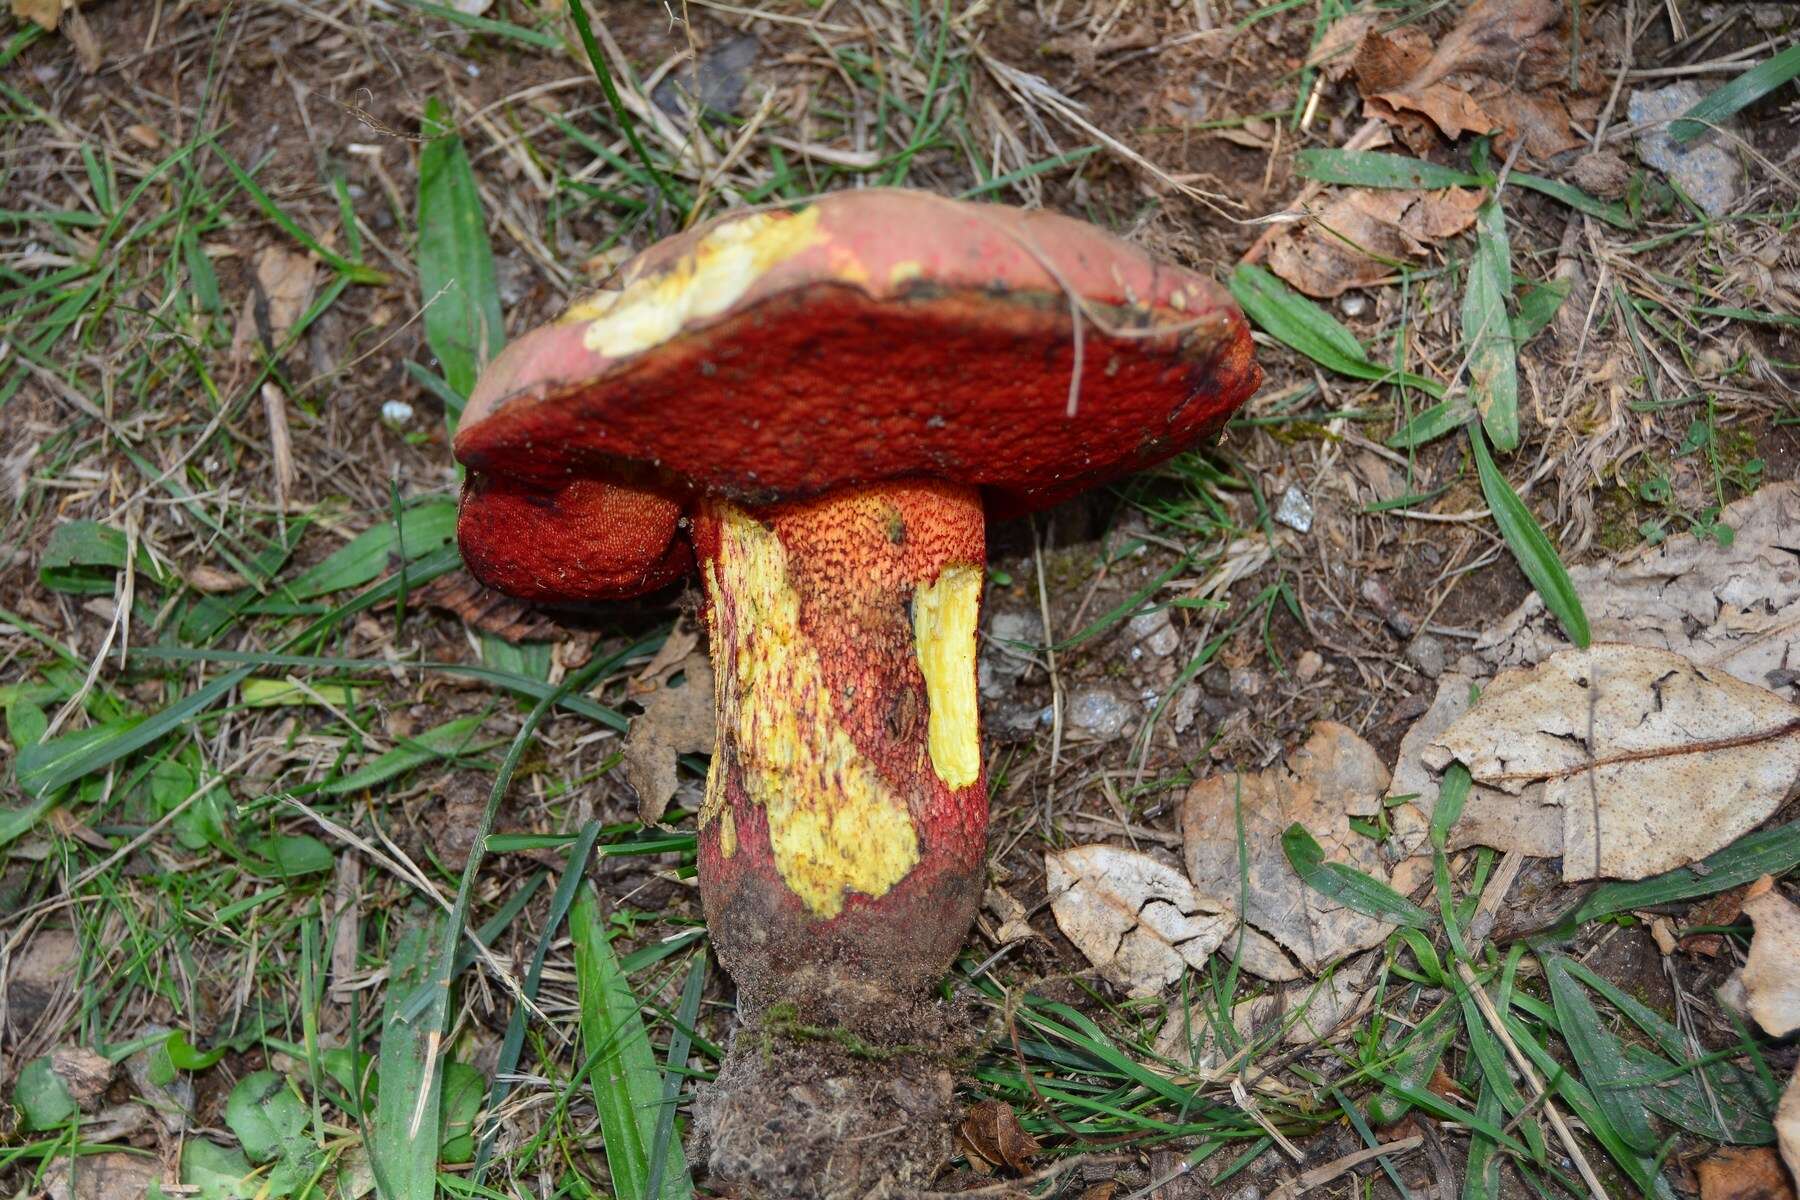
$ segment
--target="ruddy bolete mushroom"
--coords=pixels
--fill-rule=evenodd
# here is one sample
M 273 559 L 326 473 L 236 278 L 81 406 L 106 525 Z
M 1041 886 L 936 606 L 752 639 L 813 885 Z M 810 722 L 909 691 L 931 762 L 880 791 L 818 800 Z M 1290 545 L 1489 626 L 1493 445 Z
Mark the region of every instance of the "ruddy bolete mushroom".
M 1244 317 L 1217 285 L 1073 219 L 902 190 L 839 192 L 794 209 L 731 215 L 659 243 L 622 268 L 614 285 L 510 345 L 484 373 L 464 412 L 455 454 L 468 468 L 458 532 L 465 560 L 479 578 L 514 595 L 546 601 L 587 601 L 645 593 L 697 566 L 704 584 L 719 730 L 698 828 L 700 889 L 713 944 L 750 1016 L 779 1008 L 804 1022 L 873 1031 L 898 1024 L 951 963 L 981 898 L 987 814 L 976 692 L 976 630 L 984 579 L 984 519 L 1034 510 L 1159 462 L 1215 432 L 1260 382 Z

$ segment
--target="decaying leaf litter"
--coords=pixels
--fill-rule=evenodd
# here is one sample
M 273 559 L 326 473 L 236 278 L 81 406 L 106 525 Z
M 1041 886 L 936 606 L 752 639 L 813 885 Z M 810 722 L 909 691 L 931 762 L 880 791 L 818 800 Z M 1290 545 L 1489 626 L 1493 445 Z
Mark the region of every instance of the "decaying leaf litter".
M 997 537 L 988 701 L 996 786 L 995 880 L 1039 935 L 971 944 L 958 984 L 994 1016 L 962 1084 L 969 1103 L 1008 1104 L 1046 1150 L 989 1164 L 1130 1189 L 1183 1187 L 1234 1168 L 1273 1190 L 1289 1173 L 1270 1129 L 1323 1162 L 1365 1149 L 1351 1110 L 1374 1131 L 1397 1117 L 1397 1081 L 1442 1151 L 1400 1142 L 1352 1170 L 1415 1189 L 1520 1171 L 1581 1195 L 1578 1169 L 1536 1156 L 1552 1106 L 1642 1191 L 1653 1156 L 1613 1116 L 1586 1060 L 1535 1103 L 1505 1040 L 1551 1079 L 1548 1054 L 1581 1040 L 1583 1009 L 1544 986 L 1536 950 L 1508 962 L 1475 936 L 1511 856 L 1487 857 L 1470 826 L 1502 796 L 1478 781 L 1445 831 L 1449 920 L 1433 872 L 1434 800 L 1446 779 L 1396 746 L 1459 673 L 1465 703 L 1500 667 L 1536 666 L 1571 635 L 1543 550 L 1571 567 L 1593 642 L 1630 641 L 1713 667 L 1792 701 L 1791 657 L 1746 675 L 1703 651 L 1732 638 L 1754 662 L 1778 639 L 1791 567 L 1778 518 L 1726 507 L 1791 475 L 1784 318 L 1796 291 L 1779 216 L 1793 205 L 1791 151 L 1773 134 L 1780 95 L 1730 116 L 1721 138 L 1744 170 L 1710 227 L 1647 168 L 1632 97 L 1689 76 L 1701 89 L 1777 53 L 1791 36 L 1750 13 L 1584 8 L 1574 76 L 1541 64 L 1575 30 L 1505 6 L 1396 14 L 1376 29 L 1407 52 L 1416 25 L 1447 66 L 1455 33 L 1497 13 L 1527 56 L 1374 89 L 1397 119 L 1378 114 L 1360 77 L 1304 68 L 1355 12 L 913 13 L 865 3 L 791 20 L 695 6 L 603 21 L 603 52 L 656 171 L 643 166 L 556 6 L 497 3 L 476 14 L 499 27 L 355 3 L 275 14 L 170 4 L 159 14 L 114 2 L 7 43 L 25 70 L 14 143 L 65 172 L 12 175 L 8 287 L 9 743 L 16 750 L 77 691 L 123 598 L 129 623 L 60 734 L 89 734 L 109 754 L 128 720 L 169 710 L 240 664 L 160 658 L 146 649 L 232 650 L 274 704 L 186 711 L 153 738 L 57 785 L 60 807 L 8 828 L 8 883 L 23 915 L 8 933 L 8 971 L 71 935 L 79 952 L 70 968 L 33 974 L 14 1068 L 60 1049 L 167 1057 L 112 1084 L 125 1097 L 185 1084 L 193 1090 L 180 1133 L 106 1125 L 101 1103 L 84 1132 L 120 1147 L 185 1147 L 163 1179 L 204 1187 L 238 1179 L 255 1161 L 271 1180 L 317 1165 L 304 1147 L 269 1138 L 261 1070 L 275 1070 L 310 1119 L 425 1126 L 419 1104 L 379 1104 L 379 1079 L 430 1081 L 377 1030 L 418 1002 L 384 977 L 386 948 L 463 890 L 433 859 L 452 777 L 492 778 L 521 716 L 555 683 L 593 661 L 603 671 L 533 734 L 469 889 L 470 918 L 513 952 L 458 976 L 440 1096 L 463 1096 L 450 1077 L 530 1063 L 527 1080 L 484 1099 L 498 1107 L 488 1179 L 567 1171 L 629 1192 L 632 1160 L 611 1161 L 571 1017 L 576 1001 L 632 988 L 654 1047 L 630 1069 L 706 1068 L 729 997 L 715 978 L 688 1005 L 694 915 L 682 878 L 680 810 L 671 834 L 636 833 L 635 796 L 608 771 L 628 682 L 653 659 L 666 608 L 605 629 L 503 616 L 466 633 L 439 612 L 441 514 L 419 502 L 449 493 L 437 415 L 455 349 L 420 340 L 480 326 L 413 284 L 421 218 L 449 196 L 480 202 L 510 329 L 551 311 L 670 221 L 669 192 L 708 204 L 845 185 L 847 172 L 1096 212 L 1158 249 L 1225 272 L 1261 229 L 1223 220 L 1202 193 L 1245 198 L 1244 217 L 1323 210 L 1307 190 L 1360 188 L 1400 236 L 1327 309 L 1264 289 L 1271 380 L 1220 455 Z M 1156 995 L 1124 1004 L 1059 937 L 1043 857 L 1102 842 L 1185 876 L 1178 798 L 1198 779 L 1291 773 L 1291 755 L 1320 719 L 1361 733 L 1395 779 L 1311 831 L 1323 868 L 1386 833 L 1387 880 L 1433 920 L 1315 978 L 1230 984 L 1221 952 Z M 1591 992 L 1618 1037 L 1648 1039 L 1659 1133 L 1767 1121 L 1790 1047 L 1740 1032 L 1710 999 L 1721 977 L 1684 950 L 1660 976 Z M 1645 938 L 1630 914 L 1664 909 L 1679 934 L 1688 900 L 1781 872 L 1783 815 L 1706 874 L 1550 892 L 1546 922 L 1578 900 L 1595 921 L 1578 947 Z M 1483 157 L 1473 129 L 1554 100 L 1586 148 L 1518 152 L 1505 127 Z M 677 89 L 649 99 L 692 56 L 744 85 L 726 124 L 697 120 Z M 422 215 L 414 181 L 427 96 L 448 109 L 470 168 L 436 154 L 439 190 Z M 623 976 L 591 956 L 580 980 L 559 937 L 563 916 L 614 933 Z M 645 1102 L 642 1141 L 680 1141 L 684 1098 Z M 1461 379 L 1470 352 L 1504 333 L 1518 370 Z M 106 228 L 145 196 L 173 195 L 184 221 Z M 320 1178 L 349 1194 L 373 1181 L 354 1141 Z M 1609 607 L 1578 563 L 1667 603 Z M 618 921 L 563 888 L 598 845 L 593 874 Z M 331 564 L 289 613 L 274 585 Z M 1748 925 L 1728 918 L 1720 972 L 1742 962 Z M 1478 195 L 1495 204 L 1472 230 L 1437 232 Z M 1494 619 L 1524 594 L 1518 554 L 1549 610 L 1527 602 L 1514 622 Z M 1546 885 L 1527 847 L 1513 897 Z M 283 514 L 278 416 L 294 443 Z M 1481 1017 L 1477 986 L 1505 1013 L 1505 1039 Z M 1483 115 L 1448 134 L 1426 108 Z M 122 46 L 184 47 L 174 68 Z M 162 931 L 136 958 L 115 948 L 134 931 Z M 288 646 L 303 621 L 329 616 L 323 637 Z M 442 1161 L 471 1162 L 479 1150 L 441 1141 Z M 627 1008 L 590 1006 L 603 1036 Z M 1685 1138 L 1661 1171 L 1685 1183 Z M 335 887 L 345 859 L 365 864 L 360 883 Z M 488 675 L 390 667 L 435 660 Z M 462 614 L 500 611 L 456 590 Z M 1633 1015 L 1634 989 L 1667 1009 Z

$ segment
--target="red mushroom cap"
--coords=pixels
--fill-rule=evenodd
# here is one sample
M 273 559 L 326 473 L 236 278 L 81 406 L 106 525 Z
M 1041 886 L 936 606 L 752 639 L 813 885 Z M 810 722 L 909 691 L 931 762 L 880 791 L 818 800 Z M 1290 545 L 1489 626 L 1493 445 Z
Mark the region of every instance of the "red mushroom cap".
M 557 494 L 576 480 L 607 479 L 627 485 L 641 508 L 648 497 L 678 505 L 683 491 L 707 491 L 754 503 L 815 495 L 840 486 L 924 476 L 977 486 L 998 516 L 1045 507 L 1081 490 L 1153 465 L 1216 431 L 1261 381 L 1245 320 L 1226 292 L 1201 275 L 1164 264 L 1090 225 L 1054 214 L 949 200 L 922 192 L 872 189 L 832 194 L 796 210 L 731 215 L 658 244 L 622 268 L 616 285 L 510 345 L 485 373 L 468 402 L 454 448 L 474 479 L 503 477 L 551 514 Z M 506 525 L 478 482 L 470 488 L 460 528 L 477 574 L 513 590 L 477 563 L 508 560 L 507 577 L 541 579 L 550 572 L 554 538 L 534 538 L 516 518 Z M 646 576 L 665 583 L 674 525 L 664 521 L 639 540 Z M 571 597 L 620 594 L 616 569 L 596 588 L 564 570 L 557 590 Z

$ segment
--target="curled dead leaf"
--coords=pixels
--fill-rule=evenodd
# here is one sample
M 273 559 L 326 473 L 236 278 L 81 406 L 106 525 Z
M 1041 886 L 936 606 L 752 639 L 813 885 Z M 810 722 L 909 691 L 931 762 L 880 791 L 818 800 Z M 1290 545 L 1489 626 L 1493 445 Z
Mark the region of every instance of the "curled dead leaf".
M 1186 967 L 1200 968 L 1236 924 L 1235 914 L 1201 893 L 1180 872 L 1144 854 L 1114 846 L 1096 844 L 1045 854 L 1047 887 L 1056 921 L 1065 935 L 1099 969 L 1102 976 L 1135 997 L 1150 996 L 1179 978 Z
M 1484 194 L 1477 190 L 1454 188 L 1441 191 L 1415 191 L 1395 189 L 1355 189 L 1339 192 L 1308 221 L 1289 227 L 1272 243 L 1268 267 L 1303 293 L 1318 298 L 1333 298 L 1352 288 L 1368 285 L 1390 276 L 1406 262 L 1424 257 L 1429 244 L 1461 233 L 1472 225 Z
M 1613 643 L 1597 643 L 1586 650 L 1563 650 L 1532 669 L 1503 672 L 1488 686 L 1479 703 L 1431 744 L 1425 761 L 1438 768 L 1461 760 L 1478 784 L 1517 796 L 1541 788 L 1541 803 L 1559 811 L 1563 830 L 1563 877 L 1568 883 L 1599 877 L 1639 879 L 1699 860 L 1734 841 L 1772 815 L 1800 780 L 1800 710 L 1772 693 L 1669 652 Z
M 1772 1036 L 1783 1037 L 1800 1028 L 1800 908 L 1776 890 L 1770 877 L 1765 876 L 1752 885 L 1741 909 L 1754 921 L 1754 934 L 1742 976 L 1748 1009 L 1759 1025 Z
M 1779 1148 L 1783 1159 L 1791 1175 L 1800 1181 L 1800 1063 L 1797 1063 L 1793 1075 L 1780 1100 L 1775 1121 Z
M 704 653 L 688 653 L 651 693 L 634 697 L 644 706 L 644 712 L 633 720 L 625 742 L 623 764 L 627 780 L 638 794 L 640 821 L 649 826 L 660 821 L 677 787 L 677 759 L 680 754 L 712 751 L 716 741 L 714 688 L 711 664 Z M 678 673 L 683 677 L 677 684 L 670 677 Z
M 1777 1152 L 1768 1146 L 1724 1147 L 1696 1166 L 1701 1200 L 1794 1200 L 1794 1192 Z
M 1290 824 L 1301 823 L 1321 845 L 1328 859 L 1341 862 L 1385 882 L 1389 878 L 1375 841 L 1352 831 L 1349 818 L 1376 816 L 1389 781 L 1388 771 L 1372 747 L 1348 728 L 1331 722 L 1319 722 L 1308 741 L 1289 755 L 1285 764 L 1255 775 L 1223 774 L 1200 780 L 1189 790 L 1181 813 L 1188 874 L 1203 894 L 1236 895 L 1241 888 L 1238 822 L 1241 807 L 1248 880 L 1246 919 L 1251 927 L 1269 935 L 1309 970 L 1316 971 L 1334 959 L 1381 942 L 1393 926 L 1343 906 L 1307 886 L 1292 869 L 1281 846 L 1281 834 Z
M 218 594 L 234 592 L 247 586 L 246 580 L 236 572 L 213 567 L 202 564 L 191 569 L 187 574 L 187 583 L 197 591 L 208 594 Z
M 968 1152 L 972 1165 L 977 1158 L 991 1167 L 1003 1168 L 1020 1175 L 1028 1170 L 1033 1159 L 1041 1149 L 1041 1143 L 1022 1128 L 1012 1107 L 1004 1102 L 990 1100 L 980 1102 L 973 1106 L 958 1129 L 959 1139 Z

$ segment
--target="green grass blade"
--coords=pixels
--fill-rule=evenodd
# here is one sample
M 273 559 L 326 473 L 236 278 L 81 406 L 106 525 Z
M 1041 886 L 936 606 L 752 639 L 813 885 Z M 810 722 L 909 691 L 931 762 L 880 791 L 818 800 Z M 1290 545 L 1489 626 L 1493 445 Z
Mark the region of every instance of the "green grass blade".
M 637 131 L 635 122 L 624 105 L 606 63 L 604 55 L 593 34 L 585 0 L 567 0 L 570 14 L 577 28 L 584 51 L 613 113 L 633 150 L 663 197 L 681 218 L 686 219 L 688 204 L 649 154 Z
M 1377 152 L 1334 149 L 1304 149 L 1295 154 L 1295 170 L 1298 175 L 1325 183 L 1352 186 L 1411 189 L 1437 189 L 1455 186 L 1482 186 L 1485 181 L 1480 175 L 1400 155 Z
M 587 863 L 601 832 L 599 820 L 590 820 L 580 831 L 571 847 L 532 960 L 520 985 L 526 1000 L 535 1000 L 550 948 L 584 878 Z M 490 1113 L 499 1109 L 513 1086 L 510 1079 L 523 1049 L 527 1012 L 524 1004 L 516 1002 L 504 1036 L 495 1071 L 493 1089 L 486 1108 Z M 479 1185 L 500 1128 L 496 1125 L 484 1134 L 477 1150 L 473 1180 Z
M 1306 885 L 1358 912 L 1386 921 L 1415 928 L 1428 928 L 1434 923 L 1431 915 L 1388 885 L 1344 864 L 1325 861 L 1321 846 L 1303 826 L 1295 822 L 1281 835 L 1282 847 L 1289 863 Z
M 39 798 L 67 783 L 104 768 L 175 731 L 218 702 L 252 674 L 250 668 L 239 668 L 219 677 L 149 718 L 82 730 L 19 749 L 15 770 L 20 788 Z
M 1711 125 L 1721 124 L 1744 108 L 1800 76 L 1800 44 L 1796 44 L 1714 90 L 1691 107 L 1670 126 L 1671 135 L 1678 142 L 1690 141 L 1698 137 Z
M 1477 413 L 1495 446 L 1506 452 L 1517 448 L 1519 441 L 1516 348 L 1506 304 L 1512 278 L 1504 211 L 1492 197 L 1481 206 L 1477 216 L 1476 252 L 1470 265 L 1462 310 L 1462 333 L 1471 393 Z
M 1592 1001 L 1570 974 L 1562 956 L 1549 956 L 1544 963 L 1553 1003 L 1559 1019 L 1562 1035 L 1598 1107 L 1603 1110 L 1625 1144 L 1640 1154 L 1651 1154 L 1656 1150 L 1656 1139 L 1646 1118 L 1643 1105 L 1634 1091 L 1616 1086 L 1633 1073 L 1625 1063 L 1622 1043 L 1604 1026 Z
M 1401 449 L 1415 448 L 1427 444 L 1464 425 L 1472 414 L 1472 407 L 1466 398 L 1460 396 L 1440 401 L 1417 414 L 1398 431 L 1387 439 L 1389 447 Z
M 1483 495 L 1506 542 L 1525 575 L 1576 647 L 1587 647 L 1591 639 L 1590 627 L 1579 597 L 1554 547 L 1533 515 L 1495 465 L 1479 425 L 1470 424 L 1471 438 Z
M 320 789 L 323 794 L 337 795 L 376 786 L 413 768 L 443 757 L 454 756 L 462 751 L 481 724 L 482 716 L 471 716 L 451 720 L 419 734 L 405 743 L 385 752 L 369 763 L 350 774 L 324 784 Z
M 441 105 L 434 97 L 427 103 L 422 128 L 426 141 L 420 157 L 418 195 L 418 261 L 426 338 L 452 390 L 465 399 L 471 391 L 482 366 L 499 351 L 505 336 L 493 258 L 476 179 L 462 141 L 449 126 Z M 448 413 L 452 433 L 461 411 Z
M 507 38 L 539 49 L 558 51 L 563 49 L 563 42 L 556 35 L 501 20 L 468 14 L 455 8 L 422 0 L 400 0 L 407 6 L 478 33 Z
M 660 1196 L 670 1147 L 675 1128 L 675 1117 L 681 1079 L 685 1070 L 691 1044 L 691 1032 L 697 1020 L 705 981 L 706 954 L 702 952 L 694 955 L 671 1032 L 665 1064 L 662 1104 L 657 1119 L 650 1161 L 651 1173 L 646 1190 L 647 1195 Z
M 1712 895 L 1752 881 L 1765 874 L 1780 875 L 1800 865 L 1800 820 L 1751 834 L 1700 862 L 1695 868 L 1683 867 L 1642 881 L 1610 883 L 1598 888 L 1556 925 L 1552 938 L 1607 915 Z
M 663 1080 L 655 1061 L 638 1002 L 612 948 L 598 899 L 590 885 L 581 887 L 569 917 L 574 946 L 584 1052 L 593 1062 L 590 1078 L 614 1189 L 621 1200 L 649 1200 L 650 1161 L 663 1093 Z M 657 1200 L 692 1196 L 692 1182 L 678 1146 L 670 1146 Z
M 386 1200 L 431 1200 L 435 1193 L 439 1135 L 441 1077 L 436 1060 L 449 997 L 440 993 L 415 1020 L 406 1020 L 401 1011 L 404 999 L 430 978 L 432 924 L 410 922 L 393 945 L 377 1068 L 378 1085 L 370 1157 Z

